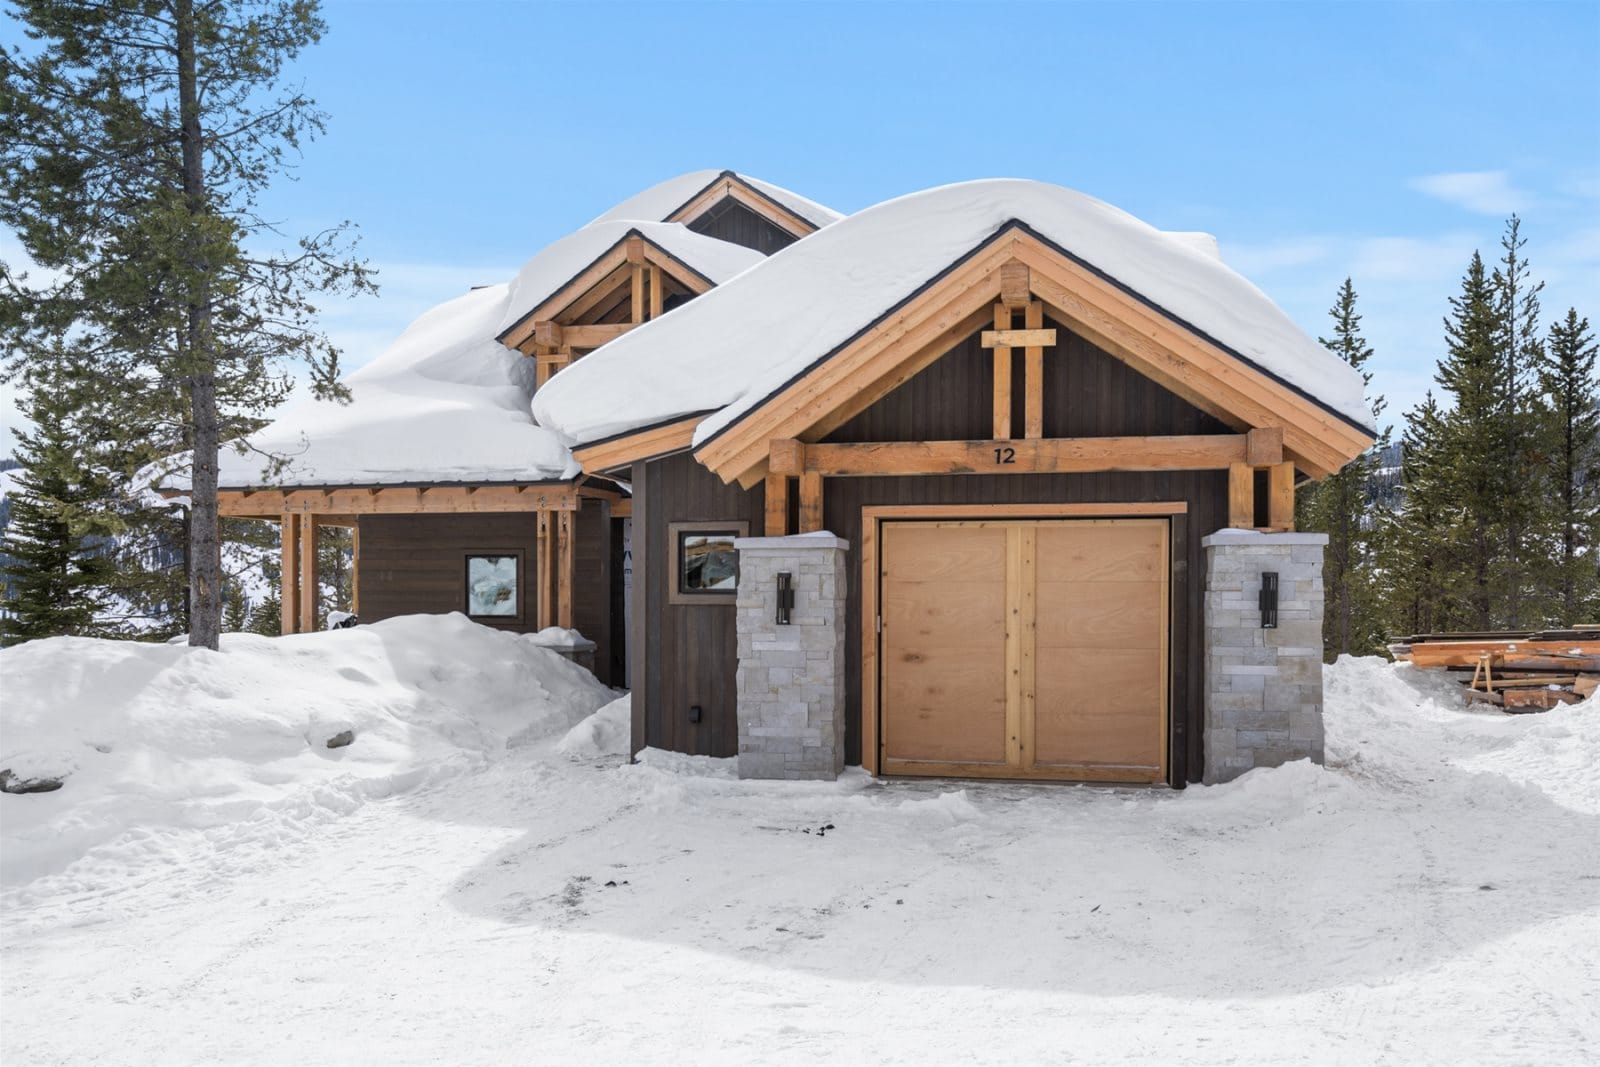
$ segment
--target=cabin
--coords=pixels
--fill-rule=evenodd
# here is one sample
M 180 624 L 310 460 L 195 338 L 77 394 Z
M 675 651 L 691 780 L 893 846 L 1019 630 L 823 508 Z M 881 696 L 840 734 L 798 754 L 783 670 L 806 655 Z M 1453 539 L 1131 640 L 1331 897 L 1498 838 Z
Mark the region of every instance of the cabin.
M 554 376 L 641 325 L 658 319 L 838 217 L 837 213 L 772 184 L 727 170 L 690 173 L 649 188 L 534 255 L 509 283 L 480 287 L 423 315 L 389 349 L 347 378 L 354 400 L 347 406 L 305 401 L 222 460 L 221 513 L 282 523 L 283 633 L 313 630 L 318 616 L 317 537 L 323 527 L 346 527 L 354 531 L 355 611 L 366 622 L 411 613 L 463 612 L 484 625 L 527 634 L 557 626 L 584 635 L 585 660 L 603 682 L 622 682 L 626 670 L 625 595 L 630 502 L 625 482 L 581 470 L 554 435 L 531 419 L 530 400 Z
M 943 187 L 880 204 L 807 237 L 677 312 L 617 340 L 534 397 L 535 420 L 559 434 L 587 476 L 612 478 L 630 487 L 634 569 L 630 669 L 633 746 L 736 758 L 742 777 L 829 778 L 850 764 L 878 774 L 1169 784 L 1216 780 L 1299 757 L 1321 758 L 1321 536 L 1294 532 L 1295 485 L 1328 476 L 1371 445 L 1375 436 L 1359 375 L 1305 335 L 1260 291 L 1227 267 L 1203 235 L 1163 233 L 1089 196 L 1039 182 L 989 181 Z
M 224 466 L 223 512 L 283 523 L 284 632 L 308 628 L 315 616 L 315 534 L 326 524 L 356 529 L 358 610 L 364 621 L 413 612 L 463 611 L 484 624 L 524 632 L 569 627 L 592 642 L 597 676 L 632 690 L 632 746 L 735 759 L 744 778 L 832 778 L 852 764 L 873 774 L 1184 785 L 1321 754 L 1322 536 L 1294 530 L 1295 488 L 1336 472 L 1375 440 L 1361 376 L 1306 335 L 1270 299 L 1225 264 L 1208 235 L 1161 231 L 1099 200 L 1050 183 L 989 179 L 911 193 L 844 218 L 794 193 L 730 171 L 698 172 L 650 188 L 537 254 L 510 283 L 474 290 L 422 316 L 387 352 L 350 377 L 351 406 L 301 405 L 247 444 L 289 459 L 272 480 L 249 452 Z

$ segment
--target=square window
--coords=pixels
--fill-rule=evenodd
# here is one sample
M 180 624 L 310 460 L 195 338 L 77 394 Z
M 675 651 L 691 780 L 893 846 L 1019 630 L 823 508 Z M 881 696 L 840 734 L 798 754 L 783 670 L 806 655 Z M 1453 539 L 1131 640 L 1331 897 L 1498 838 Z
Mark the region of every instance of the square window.
M 466 556 L 466 613 L 471 618 L 514 619 L 520 615 L 519 576 L 520 560 L 516 554 L 476 554 Z
M 736 522 L 722 523 L 677 523 L 669 525 L 672 584 L 669 601 L 673 603 L 730 603 L 734 601 L 739 579 L 738 556 L 733 540 L 747 535 L 748 524 Z

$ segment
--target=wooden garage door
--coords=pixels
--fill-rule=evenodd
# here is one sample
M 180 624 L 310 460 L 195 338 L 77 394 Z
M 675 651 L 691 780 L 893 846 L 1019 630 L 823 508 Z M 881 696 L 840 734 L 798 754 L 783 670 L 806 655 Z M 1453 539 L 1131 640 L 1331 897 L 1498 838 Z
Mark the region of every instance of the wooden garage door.
M 879 695 L 882 770 L 886 773 L 1155 782 L 1166 778 L 1169 525 L 1166 519 L 1098 519 L 1051 521 L 886 522 L 881 537 Z

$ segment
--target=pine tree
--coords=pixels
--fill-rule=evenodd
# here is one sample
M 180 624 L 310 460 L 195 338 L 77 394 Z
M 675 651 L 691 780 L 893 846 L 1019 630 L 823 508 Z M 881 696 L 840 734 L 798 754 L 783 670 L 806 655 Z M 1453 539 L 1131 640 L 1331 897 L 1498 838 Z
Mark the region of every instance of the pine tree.
M 258 211 L 258 200 L 303 141 L 321 131 L 323 118 L 303 92 L 283 88 L 285 65 L 319 38 L 324 28 L 314 0 L 151 0 L 137 4 L 98 0 L 14 0 L 14 11 L 34 44 L 8 49 L 0 66 L 0 219 L 15 229 L 32 261 L 51 273 L 41 282 L 17 278 L 0 299 L 11 367 L 37 365 L 66 337 L 99 368 L 105 387 L 95 401 L 187 451 L 192 494 L 186 529 L 190 644 L 216 648 L 223 590 L 217 487 L 219 449 L 283 399 L 291 385 L 280 361 L 302 358 L 318 395 L 347 397 L 337 380 L 337 353 L 314 327 L 316 292 L 371 288 L 365 266 L 344 257 L 342 228 L 298 239 L 292 251 L 273 252 L 276 230 Z
M 1520 220 L 1514 213 L 1507 221 L 1501 244 L 1503 254 L 1493 276 L 1498 302 L 1502 410 L 1496 428 L 1500 446 L 1499 483 L 1494 520 L 1499 527 L 1504 550 L 1495 567 L 1497 616 L 1510 629 L 1539 624 L 1540 618 L 1528 618 L 1524 605 L 1534 593 L 1534 546 L 1546 524 L 1544 520 L 1548 498 L 1546 468 L 1534 454 L 1541 418 L 1539 393 L 1532 384 L 1542 354 L 1540 294 L 1545 283 L 1532 281 L 1529 263 L 1522 252 L 1527 240 L 1520 235 Z M 1536 594 L 1529 608 L 1539 616 Z
M 1500 314 L 1500 292 L 1476 251 L 1461 284 L 1460 296 L 1450 298 L 1451 314 L 1445 321 L 1448 350 L 1437 369 L 1436 380 L 1454 402 L 1437 423 L 1438 440 L 1429 444 L 1444 472 L 1451 492 L 1440 503 L 1455 534 L 1450 547 L 1450 569 L 1446 576 L 1454 593 L 1442 619 L 1446 628 L 1482 631 L 1491 629 L 1495 620 L 1496 568 L 1503 565 L 1502 529 L 1497 520 L 1504 508 L 1506 391 L 1502 353 L 1503 321 Z
M 268 636 L 278 636 L 282 633 L 281 599 L 276 591 L 252 605 L 246 628 L 247 632 Z
M 222 625 L 223 632 L 228 633 L 243 632 L 247 626 L 250 612 L 248 600 L 243 589 L 235 582 L 228 580 L 225 584 L 224 607 Z
M 105 604 L 110 565 L 105 549 L 109 528 L 104 507 L 110 484 L 91 456 L 85 453 L 82 434 L 74 419 L 80 374 L 64 360 L 58 367 L 44 369 L 30 377 L 24 411 L 34 428 L 30 431 L 14 430 L 18 444 L 16 455 L 22 464 L 5 537 L 7 562 L 5 616 L 0 622 L 0 645 L 58 635 L 93 635 L 101 633 L 99 615 Z
M 1325 571 L 1324 647 L 1330 661 L 1340 654 L 1368 655 L 1381 648 L 1387 629 L 1381 616 L 1376 577 L 1375 527 L 1368 497 L 1368 483 L 1379 462 L 1378 458 L 1389 445 L 1386 431 L 1372 448 L 1317 485 L 1302 490 L 1297 500 L 1297 527 L 1329 534 Z M 1329 314 L 1334 324 L 1333 336 L 1319 341 L 1360 373 L 1369 387 L 1372 375 L 1363 368 L 1374 352 L 1360 332 L 1361 315 L 1356 311 L 1357 295 L 1348 277 L 1340 288 Z M 1375 423 L 1385 404 L 1381 396 L 1369 401 Z
M 1380 569 L 1389 587 L 1388 610 L 1391 633 L 1418 634 L 1448 629 L 1457 614 L 1450 601 L 1453 531 L 1449 523 L 1455 518 L 1450 473 L 1442 445 L 1445 416 L 1430 390 L 1421 404 L 1406 413 L 1401 442 L 1401 502 L 1381 540 Z
M 1551 325 L 1548 344 L 1539 356 L 1539 380 L 1546 402 L 1546 440 L 1552 467 L 1553 520 L 1559 544 L 1553 593 L 1559 601 L 1560 624 L 1595 621 L 1600 612 L 1600 489 L 1600 383 L 1595 375 L 1599 350 L 1587 320 L 1570 308 L 1564 319 Z

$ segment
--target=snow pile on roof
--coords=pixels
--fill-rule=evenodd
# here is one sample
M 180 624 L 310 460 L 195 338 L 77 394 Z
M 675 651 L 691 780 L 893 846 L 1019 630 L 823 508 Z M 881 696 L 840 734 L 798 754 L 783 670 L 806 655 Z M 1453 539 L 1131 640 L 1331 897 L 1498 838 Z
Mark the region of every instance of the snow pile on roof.
M 629 219 L 664 220 L 723 176 L 733 176 L 773 199 L 785 208 L 819 228 L 825 227 L 845 217 L 838 212 L 789 190 L 749 176 L 726 170 L 701 170 L 687 173 L 657 184 L 625 200 L 597 218 L 594 223 Z
M 718 285 L 765 258 L 762 254 L 739 245 L 695 233 L 681 224 L 623 219 L 597 221 L 550 244 L 527 262 L 510 284 L 509 302 L 496 335 L 517 324 L 524 316 L 561 290 L 598 259 L 606 254 L 634 230 L 713 283 Z
M 673 313 L 618 340 L 555 379 L 534 403 L 535 417 L 573 443 L 587 442 L 706 410 L 721 409 L 700 423 L 694 441 L 703 442 L 872 323 L 1014 219 L 1241 355 L 1363 426 L 1371 422 L 1360 375 L 1311 339 L 1259 289 L 1187 238 L 1167 234 L 1102 201 L 1060 186 L 1014 179 L 991 179 L 936 188 L 875 205 L 807 238 Z
M 475 482 L 533 482 L 574 478 L 580 470 L 556 435 L 534 424 L 529 409 L 534 387 L 533 362 L 496 341 L 497 336 L 555 293 L 635 230 L 716 284 L 763 259 L 758 252 L 694 233 L 679 224 L 613 222 L 589 227 L 556 241 L 529 260 L 511 283 L 480 288 L 425 312 L 387 350 L 347 378 L 353 401 L 346 406 L 304 397 L 248 441 L 252 450 L 242 454 L 229 449 L 222 455 L 220 485 L 231 489 L 262 485 L 267 453 L 290 460 L 274 484 L 293 486 Z M 184 480 L 168 476 L 163 484 L 180 488 Z
M 263 485 L 264 452 L 288 458 L 288 466 L 274 481 L 287 486 L 400 484 L 438 482 L 534 482 L 568 478 L 578 473 L 569 453 L 552 433 L 534 424 L 528 412 L 535 370 L 528 359 L 494 341 L 509 304 L 509 286 L 497 285 L 474 290 L 425 312 L 385 351 L 346 379 L 353 398 L 347 406 L 306 397 L 292 403 L 274 422 L 248 439 L 253 452 L 222 451 L 219 485 L 229 489 Z
M 248 845 L 253 821 L 265 809 L 297 812 L 301 823 L 355 809 L 366 800 L 486 763 L 514 742 L 562 733 L 616 696 L 587 671 L 525 637 L 491 629 L 455 615 L 405 617 L 345 630 L 276 638 L 225 634 L 220 652 L 178 646 L 75 638 L 38 640 L 0 651 L 0 768 L 22 778 L 65 777 L 60 790 L 1 798 L 0 882 L 11 885 L 61 871 L 89 853 L 96 868 L 159 866 L 172 837 L 233 823 L 232 843 Z M 345 730 L 354 734 L 349 745 L 330 749 L 327 742 Z

